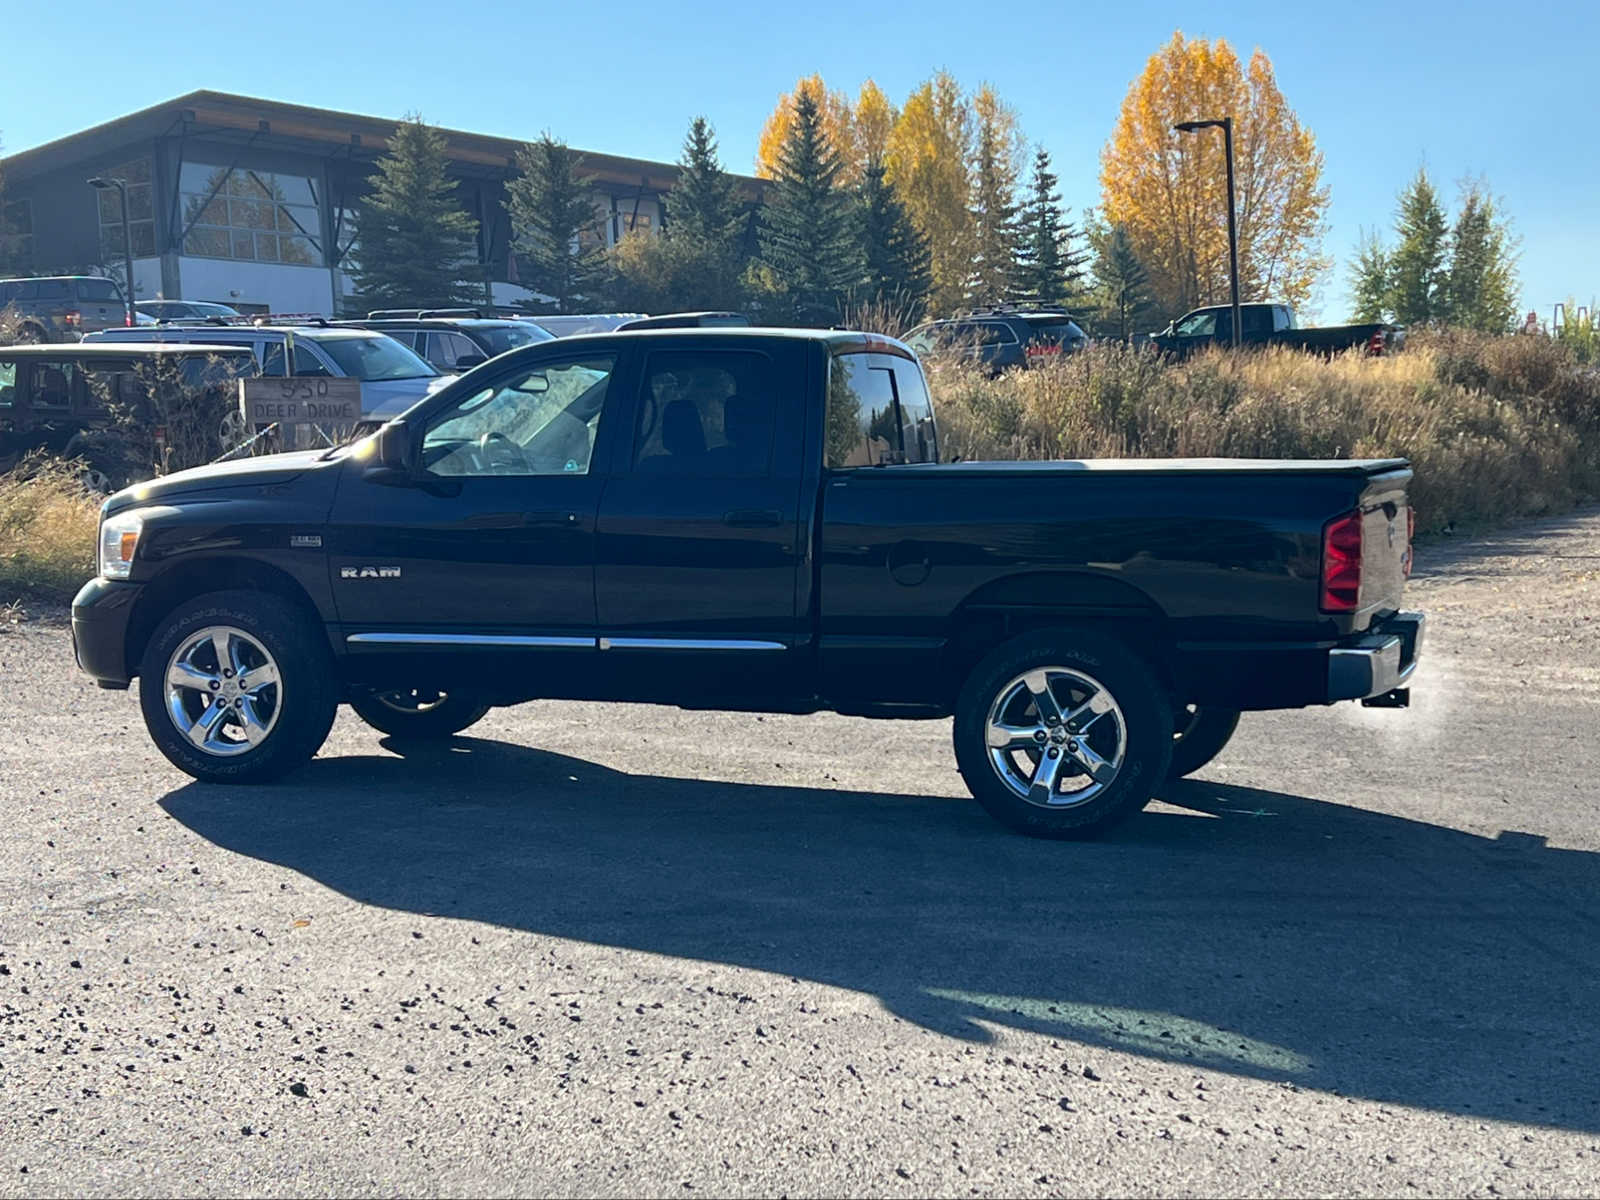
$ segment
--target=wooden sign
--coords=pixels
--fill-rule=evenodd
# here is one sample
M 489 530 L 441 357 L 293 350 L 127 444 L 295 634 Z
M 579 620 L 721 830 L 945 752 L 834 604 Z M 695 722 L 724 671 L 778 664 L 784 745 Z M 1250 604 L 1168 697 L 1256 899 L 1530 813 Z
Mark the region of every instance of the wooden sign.
M 259 376 L 239 379 L 241 408 L 247 427 L 256 427 L 275 423 L 283 426 L 352 423 L 361 420 L 361 381 L 351 378 L 317 377 L 272 377 Z

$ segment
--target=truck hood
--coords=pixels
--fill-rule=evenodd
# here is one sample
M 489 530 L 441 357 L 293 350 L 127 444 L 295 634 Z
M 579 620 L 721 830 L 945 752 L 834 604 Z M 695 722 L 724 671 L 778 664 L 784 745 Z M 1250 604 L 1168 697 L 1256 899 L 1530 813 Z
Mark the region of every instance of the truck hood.
M 338 470 L 340 460 L 322 461 L 326 450 L 312 450 L 241 459 L 194 468 L 135 484 L 112 495 L 103 503 L 102 517 L 132 507 L 165 502 L 175 498 L 246 487 L 259 488 L 287 484 L 308 471 Z

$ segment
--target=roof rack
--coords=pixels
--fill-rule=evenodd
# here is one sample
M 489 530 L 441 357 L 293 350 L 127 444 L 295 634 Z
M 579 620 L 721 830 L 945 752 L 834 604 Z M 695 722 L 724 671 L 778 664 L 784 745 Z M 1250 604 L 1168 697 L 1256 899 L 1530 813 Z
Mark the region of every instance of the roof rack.
M 192 326 L 196 325 L 225 326 L 239 323 L 237 318 L 224 317 L 219 315 L 212 316 L 169 318 L 158 318 L 155 323 L 159 326 Z
M 967 316 L 1000 315 L 1056 315 L 1071 316 L 1070 310 L 1063 306 L 1002 303 L 986 306 L 976 307 L 960 315 Z
M 394 309 L 369 311 L 366 315 L 367 320 L 392 319 L 478 318 L 485 316 L 479 308 L 438 308 L 436 309 Z
M 244 317 L 243 323 L 259 326 L 294 325 L 312 325 L 322 327 L 329 327 L 329 319 L 318 313 L 271 313 Z

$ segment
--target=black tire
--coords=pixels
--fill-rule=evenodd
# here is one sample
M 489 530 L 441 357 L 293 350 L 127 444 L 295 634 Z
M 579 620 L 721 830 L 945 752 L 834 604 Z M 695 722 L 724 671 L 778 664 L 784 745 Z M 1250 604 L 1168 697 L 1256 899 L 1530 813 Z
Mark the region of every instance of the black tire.
M 140 664 L 140 702 L 147 729 L 164 756 L 182 771 L 204 782 L 248 784 L 271 781 L 309 761 L 325 741 L 338 707 L 333 662 L 322 631 L 302 610 L 274 595 L 242 591 L 226 591 L 204 594 L 179 606 L 157 625 Z M 175 654 L 207 628 L 225 627 L 242 633 L 270 655 L 280 679 L 275 692 L 267 685 L 274 719 L 258 744 L 222 755 L 199 748 L 186 736 L 168 706 L 167 673 Z M 194 697 L 182 702 L 204 710 L 203 691 L 196 686 Z M 248 669 L 239 672 L 238 679 L 245 682 Z
M 370 726 L 397 739 L 432 740 L 447 738 L 473 725 L 486 714 L 491 706 L 479 702 L 470 695 L 412 689 L 379 693 L 361 691 L 350 698 L 351 708 Z
M 1191 774 L 1208 764 L 1224 749 L 1236 730 L 1240 717 L 1238 710 L 1188 706 L 1175 713 L 1174 747 L 1167 775 L 1168 779 L 1177 779 Z
M 958 697 L 953 733 L 958 767 L 974 797 L 996 819 L 1018 832 L 1044 838 L 1083 838 L 1097 835 L 1142 809 L 1165 778 L 1172 747 L 1173 705 L 1149 666 L 1116 638 L 1089 631 L 1060 629 L 1024 634 L 998 647 L 972 669 Z M 1052 677 L 1052 699 L 1065 716 L 1091 691 L 1073 692 L 1073 679 L 1097 684 L 1114 702 L 1116 719 L 1105 725 L 1112 712 L 1091 718 L 1083 743 L 1104 754 L 1120 729 L 1121 763 L 1109 780 L 1095 781 L 1066 750 L 1077 750 L 1078 742 L 1063 737 L 1059 745 L 1061 777 L 1050 787 L 1051 804 L 1035 803 L 1009 785 L 992 759 L 987 736 L 990 711 L 1008 695 L 1033 703 L 1015 689 L 1029 673 L 1053 667 L 1065 674 Z M 1031 744 L 1009 756 L 1022 755 L 1036 767 L 1053 744 L 1055 722 L 1033 751 Z M 1057 789 L 1077 784 L 1099 789 L 1081 801 L 1056 800 Z M 1042 727 L 1037 704 L 1031 705 L 1032 720 Z

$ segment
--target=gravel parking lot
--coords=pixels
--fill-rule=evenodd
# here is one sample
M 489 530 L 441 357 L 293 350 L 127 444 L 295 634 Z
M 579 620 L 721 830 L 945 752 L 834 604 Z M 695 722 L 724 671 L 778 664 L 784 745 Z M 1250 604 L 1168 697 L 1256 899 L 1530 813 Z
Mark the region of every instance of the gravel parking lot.
M 146 739 L 132 696 L 97 691 L 75 672 L 66 628 L 41 619 L 0 634 L 0 846 L 0 1193 L 947 1194 L 1569 1194 L 1600 1189 L 1600 794 L 1600 509 L 1483 538 L 1424 546 L 1410 600 L 1430 611 L 1429 645 L 1410 711 L 1335 709 L 1247 716 L 1224 758 L 1102 843 L 1050 845 L 1007 834 L 964 797 L 944 722 L 875 722 L 554 703 L 497 711 L 464 737 L 426 752 L 387 744 L 346 712 L 314 764 L 272 789 L 202 787 L 171 770 Z

